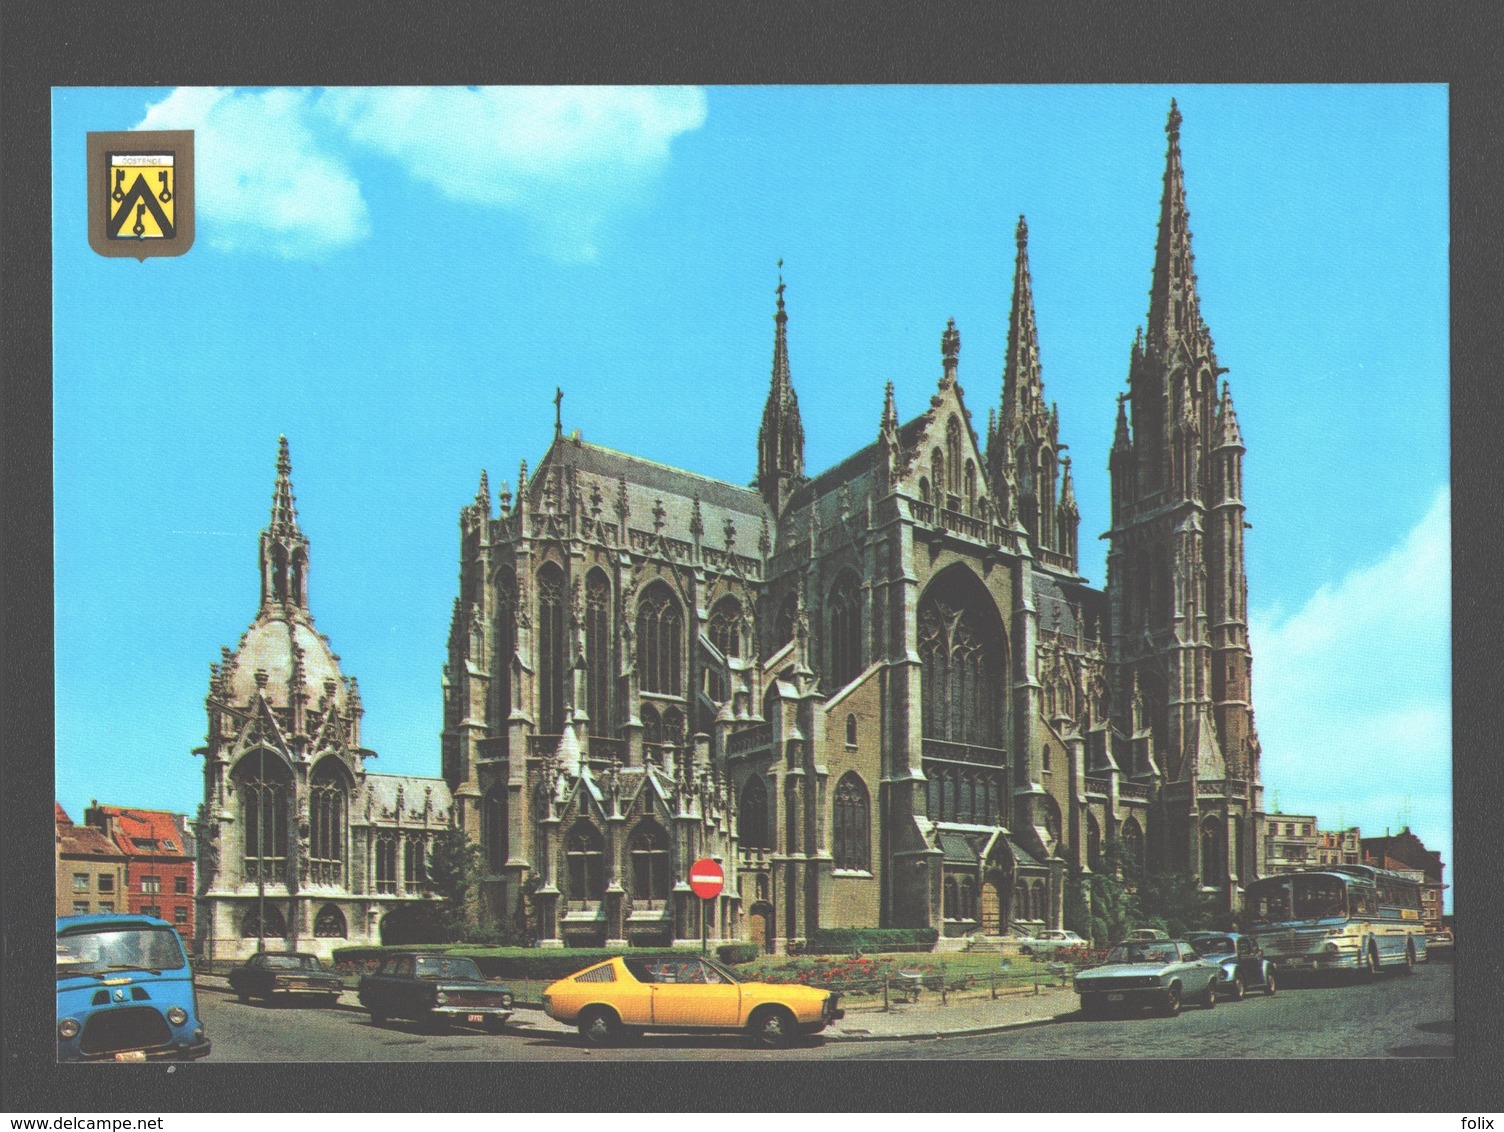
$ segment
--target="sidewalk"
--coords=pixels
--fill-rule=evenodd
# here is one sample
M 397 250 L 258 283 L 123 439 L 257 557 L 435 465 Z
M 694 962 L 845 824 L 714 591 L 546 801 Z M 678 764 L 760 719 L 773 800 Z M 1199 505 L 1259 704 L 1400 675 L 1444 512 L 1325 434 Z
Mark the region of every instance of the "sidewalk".
M 1078 1012 L 1077 995 L 1067 986 L 1042 986 L 1037 990 L 998 994 L 998 998 L 953 996 L 945 1003 L 938 994 L 925 994 L 917 1004 L 892 1004 L 886 1012 L 878 1005 L 846 1003 L 846 1016 L 821 1034 L 826 1041 L 896 1041 L 979 1034 L 1044 1023 Z M 551 1019 L 536 1003 L 518 1003 L 508 1026 L 522 1033 L 576 1034 L 575 1028 Z M 231 994 L 226 978 L 200 973 L 195 980 L 199 989 Z M 347 990 L 340 998 L 338 1009 L 361 1011 L 355 992 Z

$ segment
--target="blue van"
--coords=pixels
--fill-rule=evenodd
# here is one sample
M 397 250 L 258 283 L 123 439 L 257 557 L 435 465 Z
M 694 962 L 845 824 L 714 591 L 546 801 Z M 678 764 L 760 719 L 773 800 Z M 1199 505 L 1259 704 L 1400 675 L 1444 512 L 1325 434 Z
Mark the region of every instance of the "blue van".
M 58 1061 L 135 1061 L 203 1058 L 211 1048 L 199 1016 L 192 970 L 178 933 L 164 920 L 141 915 L 103 914 L 59 917 L 56 922 Z

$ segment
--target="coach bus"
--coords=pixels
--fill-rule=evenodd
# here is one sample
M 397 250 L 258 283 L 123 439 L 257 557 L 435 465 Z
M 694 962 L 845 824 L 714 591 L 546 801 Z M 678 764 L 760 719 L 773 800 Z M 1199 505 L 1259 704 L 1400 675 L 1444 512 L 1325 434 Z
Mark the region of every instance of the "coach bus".
M 1254 937 L 1265 954 L 1281 970 L 1353 970 L 1371 978 L 1383 967 L 1400 966 L 1408 974 L 1417 962 L 1425 960 L 1427 935 L 1421 919 L 1422 882 L 1398 873 L 1361 865 L 1344 865 L 1315 870 L 1284 873 L 1251 882 L 1245 894 L 1244 932 Z

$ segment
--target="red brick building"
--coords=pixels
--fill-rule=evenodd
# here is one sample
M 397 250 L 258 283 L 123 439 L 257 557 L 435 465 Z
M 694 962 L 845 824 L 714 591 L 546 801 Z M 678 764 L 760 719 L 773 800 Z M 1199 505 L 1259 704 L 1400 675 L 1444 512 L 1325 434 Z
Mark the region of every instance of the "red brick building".
M 1398 835 L 1378 837 L 1363 837 L 1361 841 L 1364 863 L 1391 870 L 1416 872 L 1422 875 L 1424 882 L 1422 894 L 1422 920 L 1431 931 L 1442 927 L 1444 882 L 1442 876 L 1444 868 L 1439 851 L 1431 851 L 1406 827 Z
M 99 805 L 96 800 L 85 813 L 85 822 L 108 836 L 128 859 L 126 897 L 122 911 L 157 916 L 172 924 L 190 947 L 194 938 L 194 905 L 196 889 L 196 851 L 186 816 L 165 811 Z

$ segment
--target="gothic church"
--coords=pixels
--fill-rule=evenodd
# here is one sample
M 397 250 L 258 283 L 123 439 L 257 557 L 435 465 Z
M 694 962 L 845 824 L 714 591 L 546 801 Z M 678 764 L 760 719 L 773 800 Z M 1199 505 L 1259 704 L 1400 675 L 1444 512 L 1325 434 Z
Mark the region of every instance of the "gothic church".
M 358 689 L 313 627 L 306 600 L 307 545 L 297 528 L 284 441 L 270 527 L 262 536 L 263 605 L 237 652 L 226 650 L 210 681 L 201 922 L 224 954 L 267 932 L 316 947 L 397 937 L 427 890 L 424 852 L 433 832 L 453 822 L 482 848 L 481 912 L 496 923 L 523 914 L 542 946 L 655 946 L 710 938 L 750 939 L 781 952 L 823 926 L 935 927 L 946 937 L 1061 925 L 1066 876 L 1103 868 L 1108 841 L 1142 864 L 1185 871 L 1232 910 L 1258 861 L 1259 749 L 1251 711 L 1239 425 L 1197 298 L 1174 103 L 1147 330 L 1136 337 L 1109 461 L 1112 498 L 1106 588 L 1094 589 L 1078 571 L 1079 514 L 1057 410 L 1044 397 L 1024 220 L 1020 218 L 1002 394 L 979 437 L 958 378 L 961 337 L 953 322 L 943 330 L 939 381 L 923 415 L 900 422 L 889 384 L 871 444 L 816 476 L 805 473 L 803 428 L 786 341 L 785 287 L 778 283 L 771 382 L 750 487 L 718 481 L 565 436 L 561 421 L 541 462 L 493 498 L 486 476 L 460 516 L 460 577 L 445 668 L 441 779 L 404 779 L 365 773 Z M 689 864 L 706 855 L 723 861 L 727 888 L 708 909 L 688 891 Z

